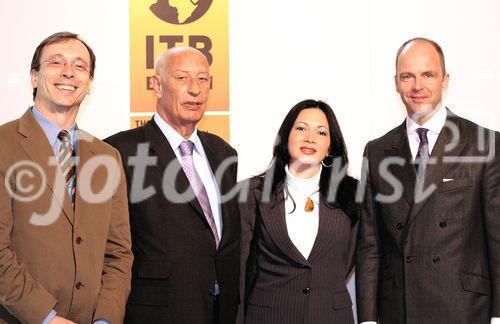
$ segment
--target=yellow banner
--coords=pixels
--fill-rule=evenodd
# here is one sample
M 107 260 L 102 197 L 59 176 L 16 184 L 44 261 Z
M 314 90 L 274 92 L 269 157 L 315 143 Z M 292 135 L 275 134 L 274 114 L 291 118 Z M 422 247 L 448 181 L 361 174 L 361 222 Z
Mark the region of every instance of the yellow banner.
M 199 129 L 206 130 L 215 133 L 229 141 L 229 69 L 228 46 L 228 0 L 130 0 L 130 48 L 131 122 L 131 126 L 135 127 L 149 114 L 155 112 L 156 106 L 156 98 L 150 87 L 149 79 L 154 73 L 154 63 L 159 54 L 168 48 L 179 46 L 190 46 L 198 49 L 206 55 L 210 64 L 210 72 L 212 76 L 211 88 L 207 105 L 207 111 L 214 112 L 216 115 L 205 116 L 198 126 Z

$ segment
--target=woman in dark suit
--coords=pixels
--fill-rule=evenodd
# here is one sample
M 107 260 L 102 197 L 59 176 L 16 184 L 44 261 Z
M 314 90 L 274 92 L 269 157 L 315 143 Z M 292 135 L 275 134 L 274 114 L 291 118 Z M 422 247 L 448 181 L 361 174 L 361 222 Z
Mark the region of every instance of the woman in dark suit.
M 358 210 L 355 200 L 357 181 L 341 172 L 347 169 L 348 158 L 343 138 L 336 118 L 331 108 L 323 101 L 305 100 L 294 106 L 284 120 L 279 130 L 270 168 L 262 175 L 251 178 L 242 187 L 248 189 L 246 201 L 241 204 L 242 218 L 242 292 L 244 296 L 244 323 L 256 324 L 281 323 L 291 324 L 296 323 L 353 323 L 352 303 L 346 287 L 346 279 L 352 268 Z

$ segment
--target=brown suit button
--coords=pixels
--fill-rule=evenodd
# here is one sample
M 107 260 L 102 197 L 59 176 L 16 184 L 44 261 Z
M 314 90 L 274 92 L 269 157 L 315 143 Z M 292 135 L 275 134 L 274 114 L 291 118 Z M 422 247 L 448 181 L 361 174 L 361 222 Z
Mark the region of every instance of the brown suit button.
M 81 237 L 77 237 L 76 239 L 76 243 L 79 244 L 81 244 L 83 240 Z
M 445 228 L 447 226 L 447 222 L 445 221 L 443 221 L 439 223 L 439 225 L 441 228 Z
M 305 287 L 307 288 L 304 288 L 302 292 L 304 293 L 302 294 L 308 294 L 310 292 L 310 288 L 309 287 Z
M 75 289 L 79 289 L 82 288 L 84 286 L 81 282 L 77 282 L 75 286 L 77 288 Z
M 435 264 L 439 263 L 440 259 L 440 256 L 435 256 L 433 257 L 433 261 Z
M 411 263 L 413 261 L 413 257 L 411 256 L 407 256 L 406 258 L 406 262 L 409 263 Z
M 402 223 L 398 223 L 396 226 L 396 229 L 401 230 L 403 229 L 403 224 Z

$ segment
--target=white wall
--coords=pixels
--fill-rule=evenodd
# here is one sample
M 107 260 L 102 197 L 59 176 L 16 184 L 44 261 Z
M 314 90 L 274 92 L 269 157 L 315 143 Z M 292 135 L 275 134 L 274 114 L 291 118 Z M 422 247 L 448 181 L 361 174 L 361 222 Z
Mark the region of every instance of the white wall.
M 407 0 L 372 1 L 368 0 L 344 1 L 319 0 L 271 1 L 230 1 L 230 69 L 231 143 L 238 149 L 240 156 L 239 175 L 241 179 L 260 172 L 268 165 L 276 132 L 287 111 L 297 102 L 306 98 L 324 99 L 332 105 L 339 119 L 350 152 L 352 174 L 359 174 L 362 150 L 367 141 L 384 133 L 402 121 L 404 112 L 393 86 L 394 56 L 399 45 L 407 39 L 416 36 L 426 36 L 439 42 L 444 49 L 451 80 L 445 101 L 457 113 L 490 128 L 500 130 L 500 118 L 496 112 L 497 93 L 500 88 L 500 2 L 493 0 L 462 1 L 450 0 L 411 2 Z M 129 27 L 128 2 L 121 0 L 51 1 L 18 0 L 0 2 L 0 39 L 2 46 L 0 65 L 0 123 L 16 118 L 32 103 L 29 79 L 29 65 L 35 47 L 44 38 L 55 31 L 68 30 L 79 33 L 90 43 L 97 55 L 97 70 L 92 92 L 83 105 L 78 120 L 79 126 L 102 138 L 129 127 Z
M 454 0 L 422 0 L 418 1 L 398 0 L 374 1 L 366 0 L 344 1 L 322 0 L 268 1 L 260 0 L 248 1 L 230 0 L 230 68 L 231 142 L 240 154 L 239 178 L 243 179 L 264 170 L 269 163 L 275 134 L 287 111 L 300 100 L 310 98 L 326 100 L 332 105 L 338 117 L 350 152 L 352 175 L 358 175 L 363 147 L 368 140 L 379 136 L 403 121 L 404 112 L 393 85 L 395 52 L 403 41 L 416 36 L 428 37 L 442 44 L 451 81 L 444 101 L 456 113 L 495 130 L 500 130 L 500 118 L 496 109 L 500 87 L 500 2 L 493 0 L 464 1 Z M 121 0 L 65 0 L 38 1 L 37 0 L 0 1 L 0 41 L 2 45 L 0 64 L 0 124 L 17 117 L 31 104 L 31 87 L 29 81 L 29 66 L 34 49 L 39 42 L 54 31 L 68 30 L 81 34 L 95 50 L 97 58 L 96 78 L 91 95 L 85 102 L 78 119 L 79 126 L 102 138 L 129 127 L 129 31 L 128 2 Z
M 500 130 L 500 119 L 497 107 L 497 94 L 500 89 L 500 2 L 492 0 L 467 1 L 447 0 L 434 1 L 428 0 L 415 1 L 401 0 L 373 1 L 369 0 L 345 1 L 311 0 L 307 1 L 230 1 L 231 141 L 240 154 L 240 174 L 242 178 L 260 172 L 268 165 L 271 155 L 273 139 L 287 111 L 297 102 L 308 97 L 327 100 L 335 110 L 349 149 L 352 175 L 359 175 L 362 152 L 366 141 L 382 135 L 403 121 L 404 109 L 394 88 L 394 63 L 396 51 L 405 40 L 417 36 L 429 37 L 442 45 L 445 54 L 451 81 L 444 102 L 456 113 L 490 128 Z
M 73 0 L 50 0 L 46 1 L 28 0 L 2 1 L 0 3 L 0 42 L 2 46 L 0 64 L 0 124 L 20 116 L 32 103 L 32 93 L 29 74 L 31 59 L 37 45 L 50 34 L 60 31 L 71 31 L 81 35 L 93 49 L 97 57 L 95 77 L 90 96 L 85 99 L 77 121 L 80 127 L 102 138 L 129 127 L 130 96 L 129 81 L 130 77 L 129 56 L 129 16 L 128 2 L 121 0 L 100 1 L 96 0 L 77 1 Z

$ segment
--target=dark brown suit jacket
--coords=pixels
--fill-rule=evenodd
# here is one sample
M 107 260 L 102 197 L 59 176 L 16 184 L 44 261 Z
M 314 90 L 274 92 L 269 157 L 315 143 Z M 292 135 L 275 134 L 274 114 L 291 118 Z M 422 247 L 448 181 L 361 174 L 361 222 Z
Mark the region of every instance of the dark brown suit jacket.
M 441 132 L 430 156 L 437 160 L 426 167 L 424 191 L 433 183 L 436 189 L 417 202 L 417 176 L 412 160 L 404 123 L 380 138 L 367 143 L 365 151 L 369 166 L 364 205 L 362 211 L 357 254 L 356 277 L 358 317 L 360 321 L 377 320 L 381 323 L 490 323 L 490 317 L 500 316 L 500 140 L 499 133 L 490 133 L 471 122 L 456 116 L 448 111 L 447 124 Z M 402 184 L 403 192 L 391 202 L 381 202 L 377 194 L 390 195 L 394 193 L 394 180 Z M 383 175 L 380 168 L 381 162 L 387 158 L 395 159 L 387 169 L 392 176 Z
M 55 156 L 46 136 L 29 109 L 21 118 L 0 127 L 0 300 L 0 322 L 40 324 L 53 308 L 61 316 L 78 323 L 90 323 L 95 319 L 104 318 L 114 324 L 123 322 L 125 304 L 130 288 L 130 272 L 132 260 L 125 180 L 119 154 L 110 146 L 82 131 L 77 131 L 78 158 L 75 211 L 73 211 L 62 173 L 57 163 L 51 164 L 48 159 Z M 109 192 L 110 197 L 98 202 L 92 199 L 88 193 L 105 193 L 105 183 L 118 186 Z M 100 163 L 104 157 L 116 164 L 109 172 L 102 166 L 93 170 L 91 163 Z M 15 163 L 31 163 L 40 169 L 24 168 Z M 38 197 L 32 195 L 37 191 L 41 192 Z M 32 186 L 29 194 L 24 190 Z M 21 198 L 13 198 L 13 194 Z
M 223 231 L 220 244 L 217 250 L 211 231 L 197 199 L 183 200 L 175 202 L 168 198 L 172 192 L 192 192 L 189 182 L 165 136 L 155 122 L 152 120 L 141 127 L 116 134 L 106 140 L 121 152 L 129 190 L 129 203 L 132 238 L 132 249 L 135 256 L 132 279 L 132 288 L 128 302 L 125 323 L 157 323 L 210 324 L 215 323 L 234 324 L 239 302 L 238 286 L 240 239 L 240 219 L 236 199 L 232 199 L 222 204 Z M 227 164 L 222 173 L 216 172 L 226 158 L 236 159 L 236 151 L 217 136 L 204 132 L 198 132 L 212 170 L 218 179 L 218 185 L 222 196 L 233 188 L 236 182 L 237 163 Z M 145 151 L 154 161 L 142 171 L 135 167 L 132 158 L 137 155 L 139 144 L 146 145 Z M 142 188 L 149 188 L 155 193 L 147 197 L 137 197 Z M 217 299 L 213 295 L 214 283 L 217 278 L 221 291 Z M 179 171 L 172 175 L 165 173 L 168 166 L 173 166 Z
M 275 194 L 270 195 L 270 199 L 262 199 L 267 195 L 263 191 L 263 180 L 260 176 L 249 180 L 248 199 L 242 205 L 242 264 L 246 265 L 245 278 L 240 281 L 244 284 L 245 306 L 244 313 L 245 323 L 258 324 L 286 323 L 290 324 L 353 323 L 352 304 L 346 285 L 346 279 L 352 267 L 356 238 L 357 225 L 352 226 L 351 219 L 341 210 L 320 202 L 318 233 L 312 251 L 306 260 L 287 235 L 283 189 L 282 183 L 277 189 Z

